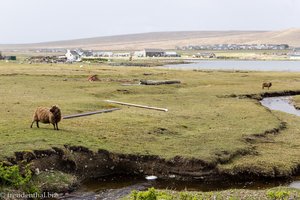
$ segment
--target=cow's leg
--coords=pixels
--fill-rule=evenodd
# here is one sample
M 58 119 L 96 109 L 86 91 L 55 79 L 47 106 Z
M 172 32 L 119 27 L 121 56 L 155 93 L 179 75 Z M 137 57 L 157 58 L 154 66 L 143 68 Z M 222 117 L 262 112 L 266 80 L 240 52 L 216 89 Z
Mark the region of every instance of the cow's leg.
M 35 121 L 32 121 L 30 128 L 32 128 L 33 125 Z
M 56 123 L 56 130 L 59 130 L 58 125 L 58 123 Z
M 36 123 L 36 124 L 39 129 L 39 124 L 37 120 Z

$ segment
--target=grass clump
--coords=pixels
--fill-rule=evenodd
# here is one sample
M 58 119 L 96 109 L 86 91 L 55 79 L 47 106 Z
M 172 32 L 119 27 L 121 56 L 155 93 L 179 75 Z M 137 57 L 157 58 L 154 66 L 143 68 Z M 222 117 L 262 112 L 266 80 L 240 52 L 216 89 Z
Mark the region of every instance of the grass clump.
M 300 95 L 295 96 L 293 97 L 293 101 L 292 102 L 295 108 L 299 110 L 300 110 Z
M 206 192 L 192 192 L 186 191 L 180 192 L 168 190 L 157 190 L 153 188 L 150 188 L 146 191 L 132 191 L 130 195 L 124 198 L 124 200 L 222 200 L 226 199 L 231 200 L 254 200 L 258 199 L 263 200 L 277 200 L 298 199 L 300 196 L 300 190 L 295 189 L 278 187 L 279 188 L 273 188 L 269 190 L 254 190 L 234 189 L 222 191 Z
M 58 171 L 54 171 L 50 170 L 52 171 L 44 171 L 40 173 L 40 174 L 33 177 L 31 182 L 34 185 L 42 191 L 55 192 L 68 192 L 74 190 L 78 183 L 76 176 Z
M 82 58 L 82 62 L 98 63 L 108 62 L 107 61 L 109 60 L 105 58 Z
M 5 166 L 4 167 L 2 163 L 0 163 L 0 193 L 6 194 L 11 193 L 9 194 L 14 194 L 23 192 L 27 194 L 40 194 L 40 189 L 35 185 L 31 182 L 32 178 L 32 173 L 28 166 L 25 167 L 24 172 L 21 172 L 20 167 L 17 165 L 9 166 Z
M 27 166 L 25 169 L 24 176 L 20 171 L 20 167 L 16 165 L 10 166 L 3 166 L 2 162 L 1 164 L 0 162 L 0 181 L 3 185 L 7 185 L 19 188 L 20 187 L 25 185 L 30 181 L 32 177 L 32 173 L 30 169 Z
M 131 195 L 130 196 L 130 200 L 155 200 L 160 199 L 171 200 L 172 198 L 172 196 L 171 196 L 165 192 L 161 192 L 154 189 L 155 188 L 150 188 L 146 191 L 132 191 Z
M 73 190 L 77 185 L 77 180 L 76 176 L 57 171 L 44 171 L 37 175 L 33 175 L 29 167 L 25 167 L 24 172 L 21 172 L 20 167 L 16 165 L 10 166 L 4 166 L 0 162 L 0 191 L 5 197 L 5 194 L 32 194 L 37 197 L 45 191 L 53 193 L 58 192 L 68 192 Z

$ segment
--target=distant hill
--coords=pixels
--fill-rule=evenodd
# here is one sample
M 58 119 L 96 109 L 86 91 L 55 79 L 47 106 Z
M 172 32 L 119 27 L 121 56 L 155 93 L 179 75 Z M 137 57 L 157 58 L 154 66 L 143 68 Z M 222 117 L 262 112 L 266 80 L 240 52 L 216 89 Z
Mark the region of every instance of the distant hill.
M 99 50 L 136 50 L 146 48 L 154 48 L 173 49 L 177 46 L 189 45 L 208 44 L 259 44 L 257 43 L 264 44 L 288 44 L 292 46 L 300 46 L 300 29 L 287 29 L 289 30 L 275 31 L 192 31 L 170 32 L 160 32 L 146 33 L 123 35 L 99 37 L 92 38 L 71 40 L 40 43 L 31 44 L 9 45 L 0 45 L 0 49 L 12 49 L 45 48 L 79 48 Z

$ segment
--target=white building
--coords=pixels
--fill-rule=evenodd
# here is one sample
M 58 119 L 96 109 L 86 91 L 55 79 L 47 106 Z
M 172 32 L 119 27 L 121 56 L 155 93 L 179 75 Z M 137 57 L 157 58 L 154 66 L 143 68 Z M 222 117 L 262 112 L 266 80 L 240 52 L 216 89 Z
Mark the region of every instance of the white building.
M 103 52 L 103 57 L 113 57 L 114 55 L 114 53 L 112 52 Z
M 93 54 L 92 55 L 95 57 L 113 57 L 114 55 L 114 53 L 112 52 L 99 51 L 95 51 L 91 53 Z
M 81 57 L 76 51 L 70 50 L 68 49 L 66 54 L 65 55 L 66 57 L 68 62 L 76 62 L 81 61 Z
M 169 51 L 165 52 L 164 56 L 165 54 L 165 57 L 180 57 L 180 55 L 176 52 L 172 51 Z
M 114 53 L 114 57 L 130 57 L 131 54 L 126 52 L 122 52 L 124 53 Z
M 145 57 L 145 51 L 135 51 L 134 54 L 135 57 Z
M 147 48 L 141 51 L 136 51 L 134 54 L 134 56 L 139 57 L 163 57 L 165 56 L 165 52 L 161 49 L 149 49 Z
M 300 58 L 300 48 L 296 48 L 292 51 L 294 52 L 289 53 L 290 59 L 294 59 L 299 60 Z

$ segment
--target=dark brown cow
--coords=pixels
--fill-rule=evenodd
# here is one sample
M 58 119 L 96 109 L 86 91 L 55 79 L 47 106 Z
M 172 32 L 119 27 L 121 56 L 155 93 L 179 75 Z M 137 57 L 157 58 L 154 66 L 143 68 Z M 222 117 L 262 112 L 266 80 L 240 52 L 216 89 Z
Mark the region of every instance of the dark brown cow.
M 265 82 L 262 84 L 262 88 L 263 90 L 266 86 L 268 89 L 269 91 L 269 89 L 272 85 L 272 83 L 270 82 Z

